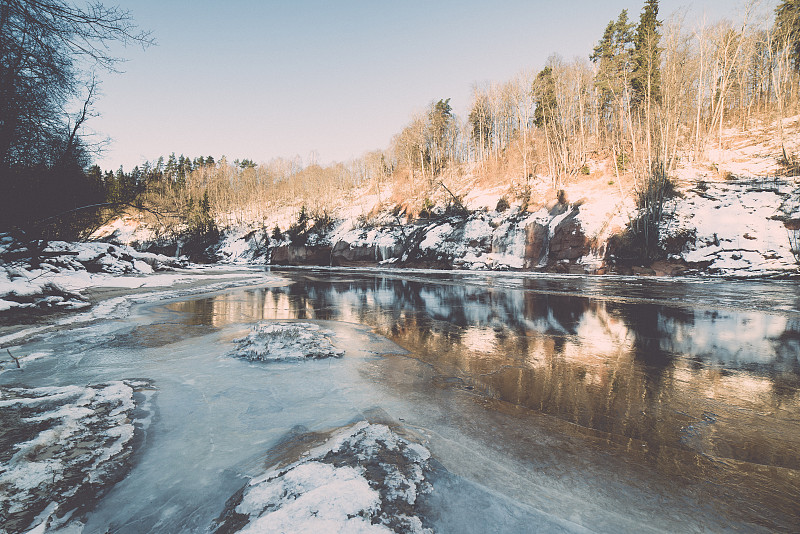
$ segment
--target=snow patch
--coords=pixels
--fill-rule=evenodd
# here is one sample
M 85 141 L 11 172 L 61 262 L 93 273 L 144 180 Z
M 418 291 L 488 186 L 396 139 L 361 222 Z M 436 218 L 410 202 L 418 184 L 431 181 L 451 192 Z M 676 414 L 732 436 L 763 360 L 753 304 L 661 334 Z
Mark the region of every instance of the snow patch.
M 276 361 L 333 358 L 341 358 L 345 351 L 334 346 L 329 339 L 334 333 L 315 324 L 298 322 L 290 323 L 264 323 L 254 326 L 252 330 L 247 336 L 233 340 L 238 346 L 230 355 L 245 358 L 252 361 Z
M 149 408 L 134 401 L 134 394 L 151 388 L 150 382 L 142 380 L 123 380 L 100 385 L 29 388 L 0 386 L 0 434 L 8 446 L 0 455 L 0 515 L 3 519 L 3 532 L 43 531 L 66 525 L 75 513 L 81 514 L 129 468 L 128 462 L 133 450 L 133 439 L 136 428 L 144 428 L 146 420 L 135 414 L 145 414 Z
M 416 509 L 418 497 L 432 490 L 425 477 L 429 470 L 430 453 L 426 448 L 403 439 L 385 425 L 360 422 L 339 431 L 322 444 L 301 455 L 302 459 L 283 467 L 274 466 L 247 484 L 236 501 L 232 502 L 218 521 L 217 532 L 335 532 L 431 534 L 431 530 L 424 527 Z

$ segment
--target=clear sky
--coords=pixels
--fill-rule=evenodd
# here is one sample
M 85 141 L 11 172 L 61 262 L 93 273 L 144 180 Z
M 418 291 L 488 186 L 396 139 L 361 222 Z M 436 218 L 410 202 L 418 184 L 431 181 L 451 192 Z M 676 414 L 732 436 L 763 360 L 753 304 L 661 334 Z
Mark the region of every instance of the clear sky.
M 263 163 L 276 156 L 304 158 L 316 151 L 321 162 L 343 161 L 373 149 L 388 147 L 391 137 L 432 101 L 449 97 L 459 115 L 467 109 L 473 84 L 492 81 L 505 82 L 524 69 L 539 70 L 553 52 L 567 59 L 588 56 L 609 21 L 628 8 L 630 19 L 637 20 L 644 0 L 478 1 L 276 0 L 120 0 L 121 7 L 129 10 L 140 28 L 150 30 L 158 44 L 145 50 L 132 46 L 118 52 L 128 60 L 117 74 L 100 73 L 102 94 L 95 107 L 100 114 L 88 126 L 113 141 L 96 163 L 106 170 L 133 166 L 169 153 L 250 159 Z M 741 2 L 737 0 L 660 0 L 660 19 L 680 8 L 688 9 L 687 24 L 693 24 L 706 14 L 710 22 L 722 18 L 737 19 Z

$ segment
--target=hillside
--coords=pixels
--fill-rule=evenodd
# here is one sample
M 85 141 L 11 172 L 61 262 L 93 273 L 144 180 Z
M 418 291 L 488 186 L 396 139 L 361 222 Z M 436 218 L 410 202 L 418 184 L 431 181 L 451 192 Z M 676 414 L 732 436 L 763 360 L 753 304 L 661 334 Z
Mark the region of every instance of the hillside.
M 660 234 L 661 255 L 655 258 L 636 258 L 626 247 L 624 232 L 637 213 L 636 194 L 638 185 L 633 171 L 618 175 L 612 158 L 597 155 L 587 162 L 588 175 L 579 175 L 555 189 L 551 176 L 535 175 L 523 184 L 518 177 L 487 173 L 480 164 L 466 164 L 442 174 L 436 181 L 415 189 L 408 181 L 369 182 L 310 210 L 300 201 L 269 204 L 268 216 L 251 223 L 224 225 L 234 217 L 224 213 L 214 214 L 223 234 L 208 252 L 223 262 L 248 262 L 283 265 L 395 266 L 480 269 L 518 269 L 578 273 L 664 274 L 699 273 L 748 276 L 795 272 L 798 264 L 790 242 L 794 220 L 800 219 L 800 177 L 779 163 L 784 155 L 799 152 L 800 116 L 793 116 L 778 124 L 774 121 L 757 122 L 745 129 L 729 127 L 702 158 L 692 160 L 691 154 L 681 155 L 676 169 L 670 173 L 677 194 L 665 202 Z M 96 233 L 96 238 L 127 244 L 163 251 L 165 240 L 133 216 L 114 221 Z M 187 252 L 187 243 L 176 240 L 171 253 Z

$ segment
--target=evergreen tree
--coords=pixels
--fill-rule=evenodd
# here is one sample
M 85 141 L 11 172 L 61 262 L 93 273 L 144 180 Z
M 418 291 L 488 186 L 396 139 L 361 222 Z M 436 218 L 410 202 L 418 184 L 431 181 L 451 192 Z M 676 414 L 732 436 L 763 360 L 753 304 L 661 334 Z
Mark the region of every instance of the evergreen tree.
M 662 24 L 657 18 L 658 14 L 658 0 L 646 0 L 634 38 L 633 65 L 634 63 L 633 77 L 631 81 L 632 93 L 632 102 L 634 106 L 640 106 L 646 103 L 659 103 L 661 96 L 661 83 L 660 76 L 661 54 L 662 50 L 659 46 L 661 35 L 659 31 Z
M 428 140 L 426 150 L 426 158 L 431 166 L 434 174 L 443 168 L 445 163 L 450 155 L 450 128 L 454 118 L 450 104 L 450 98 L 444 100 L 440 100 L 433 105 L 428 115 Z
M 538 73 L 533 85 L 533 91 L 535 102 L 534 123 L 537 127 L 542 128 L 551 123 L 556 115 L 557 105 L 555 86 L 552 69 L 550 66 L 546 66 L 543 70 Z
M 171 181 L 175 181 L 178 176 L 178 162 L 175 154 L 173 151 L 168 158 L 164 171 L 165 176 Z
M 786 39 L 786 44 L 790 50 L 790 56 L 795 72 L 800 73 L 800 0 L 783 0 L 779 6 L 775 9 L 775 26 L 780 37 Z
M 608 23 L 603 36 L 590 57 L 591 61 L 597 65 L 597 74 L 595 78 L 595 84 L 600 93 L 600 105 L 603 110 L 604 115 L 609 116 L 614 108 L 617 101 L 622 99 L 630 82 L 634 42 L 633 37 L 633 24 L 628 21 L 627 10 L 622 10 L 616 21 L 612 20 Z

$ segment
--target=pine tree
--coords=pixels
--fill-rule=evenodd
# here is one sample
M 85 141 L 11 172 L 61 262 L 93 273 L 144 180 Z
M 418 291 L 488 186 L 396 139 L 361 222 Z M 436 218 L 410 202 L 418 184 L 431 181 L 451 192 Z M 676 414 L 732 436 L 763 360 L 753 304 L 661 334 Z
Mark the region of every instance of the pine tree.
M 661 95 L 660 68 L 662 50 L 659 46 L 661 35 L 659 31 L 662 24 L 657 18 L 658 14 L 658 0 L 646 0 L 634 38 L 633 65 L 634 63 L 633 77 L 631 81 L 632 93 L 632 102 L 634 106 L 640 106 L 649 103 L 660 103 Z
M 608 23 L 603 36 L 590 57 L 591 61 L 597 65 L 597 72 L 594 83 L 600 92 L 600 105 L 604 115 L 609 116 L 614 108 L 617 101 L 622 99 L 630 82 L 634 44 L 633 33 L 633 24 L 629 22 L 627 10 L 622 10 L 616 21 L 612 20 Z
M 775 26 L 780 36 L 786 39 L 786 44 L 790 50 L 789 52 L 795 72 L 800 73 L 800 0 L 783 0 L 779 6 L 775 9 Z
M 176 180 L 178 173 L 178 162 L 175 154 L 173 151 L 168 158 L 165 168 L 164 173 L 167 178 L 172 181 Z
M 534 82 L 533 90 L 536 107 L 534 113 L 534 123 L 537 127 L 542 128 L 552 122 L 556 114 L 557 104 L 555 85 L 551 66 L 546 66 L 543 70 L 538 73 Z

